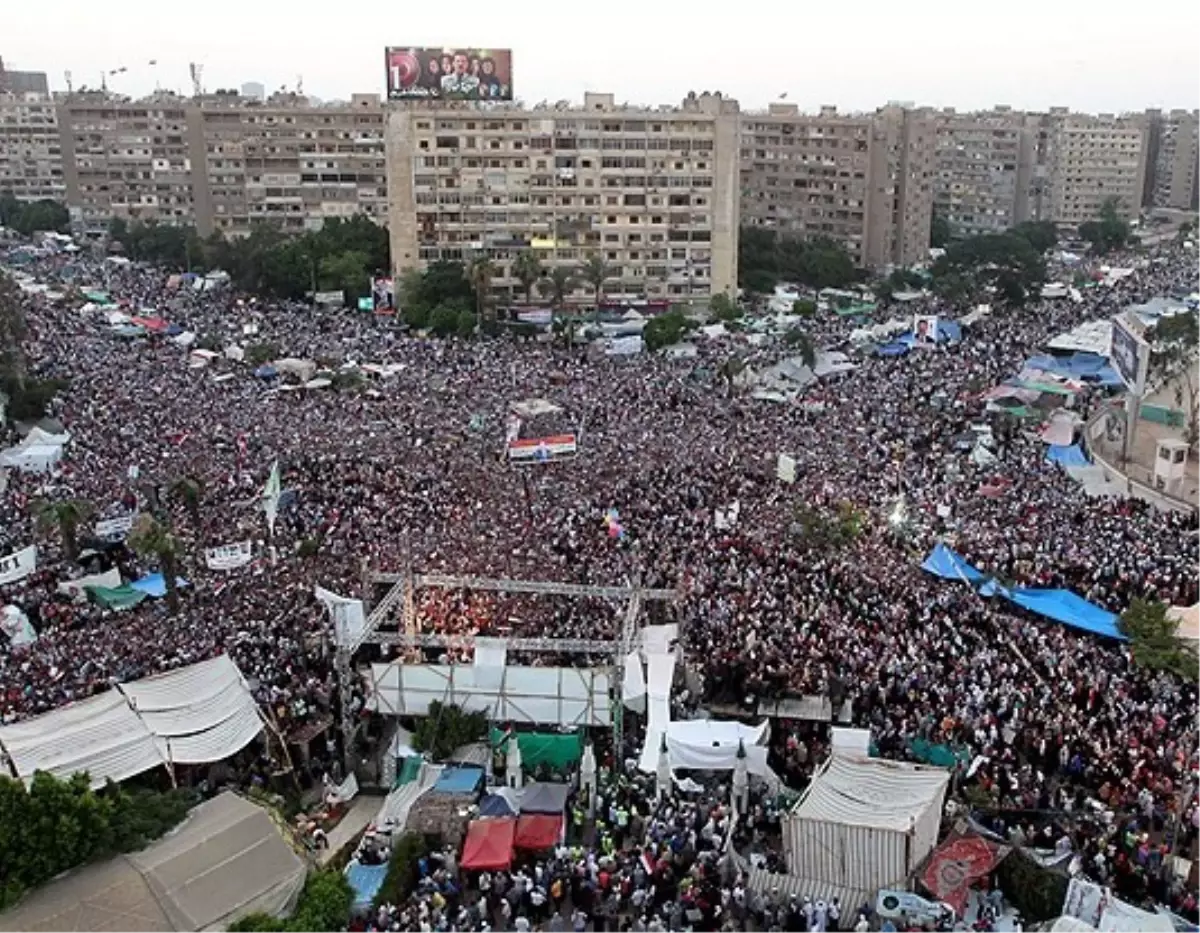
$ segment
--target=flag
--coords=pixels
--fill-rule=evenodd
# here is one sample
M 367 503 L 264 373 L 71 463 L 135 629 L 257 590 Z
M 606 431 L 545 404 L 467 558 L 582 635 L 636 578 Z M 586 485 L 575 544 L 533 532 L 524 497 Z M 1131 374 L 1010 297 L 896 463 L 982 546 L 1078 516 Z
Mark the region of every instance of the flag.
M 278 461 L 275 461 L 262 493 L 263 506 L 270 532 L 273 536 L 274 527 L 281 497 L 281 482 Z

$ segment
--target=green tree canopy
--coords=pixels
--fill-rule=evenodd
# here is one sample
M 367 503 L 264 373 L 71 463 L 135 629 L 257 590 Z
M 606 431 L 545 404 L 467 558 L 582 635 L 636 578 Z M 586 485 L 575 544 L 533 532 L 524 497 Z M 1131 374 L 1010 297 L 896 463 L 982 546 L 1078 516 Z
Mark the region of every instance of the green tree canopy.
M 1001 234 L 985 234 L 954 242 L 931 268 L 934 292 L 948 301 L 959 303 L 973 302 L 982 288 L 992 287 L 996 297 L 1015 307 L 1021 306 L 1032 297 L 1038 297 L 1046 276 L 1045 260 L 1025 237 L 1009 231 Z
M 33 201 L 18 200 L 11 191 L 0 192 L 0 226 L 9 228 L 27 236 L 43 231 L 64 233 L 69 231 L 70 218 L 68 209 L 61 203 L 48 199 Z
M 683 337 L 694 325 L 681 310 L 673 310 L 666 313 L 655 316 L 646 323 L 642 333 L 644 345 L 648 351 L 653 352 L 679 342 Z
M 413 746 L 416 750 L 429 753 L 434 761 L 443 761 L 459 747 L 477 741 L 487 733 L 487 718 L 482 712 L 468 713 L 455 704 L 443 704 L 439 701 L 432 701 L 427 716 L 419 720 L 413 739 Z
M 1140 664 L 1153 670 L 1166 670 L 1194 682 L 1198 675 L 1198 660 L 1195 648 L 1176 635 L 1176 622 L 1168 616 L 1168 606 L 1161 602 L 1135 598 L 1125 612 L 1121 616 L 1118 624 L 1122 632 L 1130 638 L 1134 659 Z
M 1120 216 L 1118 199 L 1114 197 L 1107 199 L 1101 207 L 1099 218 L 1081 224 L 1078 231 L 1080 238 L 1089 242 L 1092 252 L 1097 255 L 1103 255 L 1123 247 L 1130 241 L 1132 232 L 1130 224 Z
M 781 282 L 797 283 L 817 289 L 846 287 L 862 277 L 844 246 L 826 237 L 803 238 L 759 226 L 748 226 L 741 229 L 739 236 L 739 284 L 750 292 L 769 293 Z
M 743 318 L 744 313 L 741 307 L 725 293 L 717 293 L 710 301 L 710 310 L 713 316 L 717 321 L 730 322 Z

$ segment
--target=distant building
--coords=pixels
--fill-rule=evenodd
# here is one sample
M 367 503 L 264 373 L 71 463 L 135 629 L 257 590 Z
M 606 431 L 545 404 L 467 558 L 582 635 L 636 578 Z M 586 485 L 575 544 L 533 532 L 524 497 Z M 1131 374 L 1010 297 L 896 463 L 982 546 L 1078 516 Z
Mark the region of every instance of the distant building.
M 10 193 L 20 200 L 52 199 L 62 202 L 66 201 L 63 160 L 55 104 L 48 96 L 31 92 L 0 92 L 0 192 Z
M 1200 112 L 1194 111 L 1174 110 L 1166 114 L 1153 110 L 1148 112 L 1150 147 L 1144 205 L 1151 208 L 1198 209 L 1198 172 L 1200 168 Z
M 717 94 L 689 94 L 680 106 L 652 108 L 616 104 L 612 94 L 587 93 L 582 108 L 566 105 L 477 110 L 451 103 L 393 108 L 388 117 L 389 224 L 394 270 L 398 275 L 437 260 L 465 261 L 484 254 L 494 263 L 493 289 L 497 296 L 518 299 L 523 292 L 513 262 L 523 250 L 533 250 L 545 268 L 576 268 L 590 257 L 600 257 L 612 271 L 604 289 L 608 296 L 638 296 L 656 300 L 683 300 L 736 290 L 739 207 L 738 154 L 739 115 L 737 102 Z M 593 287 L 580 281 L 566 298 L 575 305 L 590 305 Z
M 32 94 L 49 95 L 49 89 L 47 77 L 45 72 L 18 71 L 7 70 L 4 66 L 3 60 L 0 58 L 0 93 Z
M 241 96 L 249 100 L 265 101 L 266 97 L 265 86 L 259 82 L 248 82 L 241 85 Z

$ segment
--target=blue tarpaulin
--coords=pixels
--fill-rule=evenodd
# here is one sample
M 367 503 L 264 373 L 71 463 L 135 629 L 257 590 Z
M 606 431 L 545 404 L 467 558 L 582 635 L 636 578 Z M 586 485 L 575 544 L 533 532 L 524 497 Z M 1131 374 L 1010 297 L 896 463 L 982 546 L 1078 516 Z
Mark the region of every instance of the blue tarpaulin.
M 904 343 L 894 342 L 881 345 L 876 348 L 875 352 L 881 356 L 896 356 L 903 355 L 909 352 L 910 347 Z
M 1072 592 L 1060 589 L 1041 589 L 1015 588 L 1011 590 L 998 590 L 999 594 L 1031 612 L 1053 619 L 1069 626 L 1109 637 L 1125 640 L 1118 628 L 1116 615 L 1093 604 Z
M 261 379 L 271 379 L 278 376 L 278 370 L 272 365 L 267 364 L 261 366 L 254 370 L 254 376 Z
M 160 573 L 148 575 L 129 584 L 132 589 L 140 591 L 153 598 L 161 598 L 166 595 L 166 586 L 164 576 Z M 177 586 L 181 588 L 187 585 L 187 580 L 177 576 L 176 580 Z
M 433 793 L 468 794 L 476 792 L 484 780 L 484 769 L 474 766 L 460 766 L 456 767 L 447 767 L 442 773 L 432 789 Z
M 944 545 L 939 543 L 922 564 L 922 569 L 935 575 L 946 579 L 963 580 L 973 583 L 984 580 L 984 574 L 970 565 L 958 554 Z
M 354 892 L 354 907 L 358 908 L 369 907 L 380 889 L 385 879 L 388 868 L 388 864 L 376 865 L 365 865 L 357 863 L 351 863 L 346 870 L 346 877 Z
M 479 817 L 500 817 L 515 816 L 516 812 L 504 797 L 494 794 L 485 794 L 479 803 Z
M 1036 355 L 1026 360 L 1025 367 L 1049 372 L 1067 379 L 1097 383 L 1104 385 L 1122 385 L 1120 377 L 1104 357 L 1097 354 L 1082 352 L 1077 352 L 1069 356 L 1058 356 L 1047 354 Z
M 1090 465 L 1088 458 L 1077 444 L 1070 445 L 1048 445 L 1046 459 L 1051 462 L 1056 463 L 1064 467 L 1081 466 L 1086 466 Z

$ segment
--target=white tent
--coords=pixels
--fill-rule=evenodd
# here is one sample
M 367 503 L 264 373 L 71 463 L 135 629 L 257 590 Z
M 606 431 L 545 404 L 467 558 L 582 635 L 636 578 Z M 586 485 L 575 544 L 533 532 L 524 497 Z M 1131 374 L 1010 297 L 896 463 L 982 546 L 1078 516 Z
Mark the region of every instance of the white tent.
M 64 779 L 86 770 L 94 788 L 111 779 L 118 782 L 161 765 L 218 762 L 244 748 L 263 729 L 256 705 L 238 669 L 227 656 L 223 656 L 123 686 L 34 718 L 0 728 L 0 746 L 9 757 L 18 777 L 29 780 L 41 769 Z
M 796 807 L 783 821 L 783 843 L 790 874 L 853 889 L 873 890 L 902 885 L 911 871 L 936 845 L 943 803 L 951 776 L 946 770 L 881 760 L 836 754 L 820 769 Z

